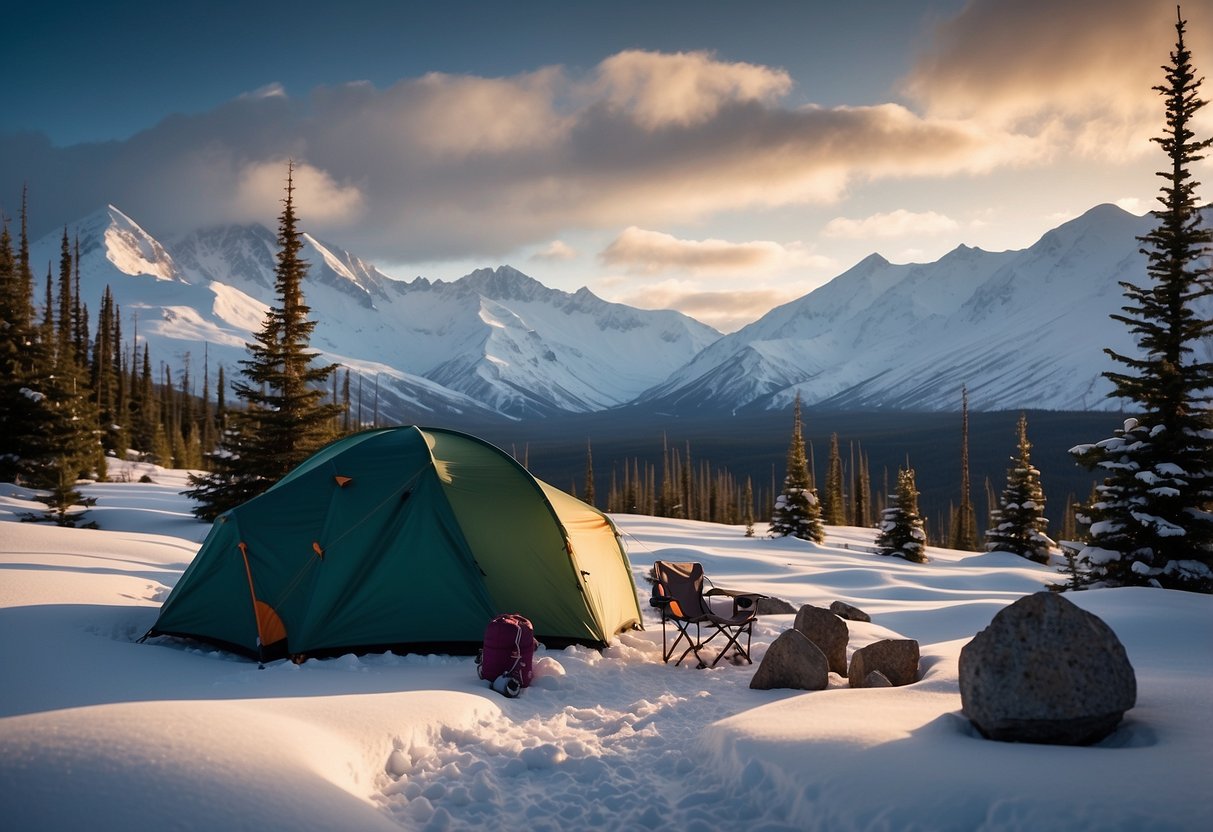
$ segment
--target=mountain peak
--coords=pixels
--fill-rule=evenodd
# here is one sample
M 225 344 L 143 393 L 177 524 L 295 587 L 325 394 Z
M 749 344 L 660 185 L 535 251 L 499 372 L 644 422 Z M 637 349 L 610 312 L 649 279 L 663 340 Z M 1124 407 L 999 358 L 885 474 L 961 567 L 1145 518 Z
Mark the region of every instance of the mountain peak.
M 535 279 L 508 265 L 503 265 L 496 268 L 485 268 L 479 269 L 455 281 L 455 285 L 469 288 L 493 300 L 504 301 L 512 300 L 527 301 L 539 299 L 557 291 L 548 288 Z
M 82 257 L 102 256 L 120 272 L 132 276 L 147 275 L 159 280 L 182 281 L 181 276 L 172 258 L 159 242 L 132 219 L 113 204 L 108 204 L 68 226 L 68 234 L 79 240 Z

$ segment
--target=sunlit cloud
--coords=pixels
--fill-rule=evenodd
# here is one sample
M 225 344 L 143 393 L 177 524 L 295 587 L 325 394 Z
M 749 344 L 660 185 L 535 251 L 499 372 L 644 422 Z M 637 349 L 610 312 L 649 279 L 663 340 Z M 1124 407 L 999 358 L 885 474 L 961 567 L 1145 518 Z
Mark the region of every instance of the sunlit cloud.
M 785 71 L 747 63 L 728 63 L 719 61 L 707 52 L 665 54 L 628 49 L 607 59 L 598 66 L 596 83 L 591 88 L 613 107 L 629 112 L 637 122 L 647 129 L 698 124 L 715 117 L 724 106 L 741 102 L 771 102 L 785 95 L 793 84 Z
M 669 234 L 631 226 L 624 230 L 598 255 L 603 265 L 624 269 L 633 274 L 654 274 L 670 271 L 681 271 L 699 275 L 726 274 L 735 276 L 800 266 L 829 267 L 837 264 L 828 258 L 811 254 L 799 243 L 787 246 L 771 241 L 756 241 L 737 243 L 717 239 L 697 240 L 680 239 Z
M 848 239 L 891 238 L 910 236 L 937 235 L 955 231 L 961 227 L 959 222 L 945 215 L 934 212 L 911 212 L 904 209 L 899 209 L 888 213 L 877 213 L 861 219 L 838 217 L 828 222 L 822 232 L 825 237 Z
M 564 262 L 572 260 L 578 256 L 578 252 L 566 243 L 560 240 L 554 240 L 530 256 L 530 260 L 541 262 Z
M 286 98 L 286 91 L 282 84 L 278 82 L 273 82 L 251 91 L 243 94 L 238 98 L 245 99 Z
M 1143 215 L 1154 207 L 1146 200 L 1136 197 L 1127 197 L 1116 200 L 1114 204 L 1126 211 L 1136 215 Z
M 613 300 L 640 308 L 653 309 L 676 309 L 725 333 L 734 331 L 757 319 L 774 307 L 804 295 L 814 287 L 810 285 L 790 286 L 778 289 L 766 288 L 735 290 L 705 291 L 697 283 L 671 280 L 612 295 Z
M 1148 153 L 1150 136 L 1157 134 L 1163 104 L 1152 87 L 1162 82 L 1161 65 L 1166 63 L 1175 42 L 1174 7 L 1137 0 L 1020 0 L 1012 4 L 997 0 L 971 0 L 957 15 L 940 23 L 905 82 L 906 93 L 924 106 L 927 117 L 981 122 L 996 129 L 1032 136 L 1049 148 L 1100 158 L 1120 159 Z M 1187 42 L 1197 55 L 1213 55 L 1213 0 L 1190 0 L 1182 5 L 1185 17 L 1190 20 Z
M 362 193 L 355 186 L 338 184 L 327 172 L 307 163 L 296 163 L 293 170 L 294 197 L 296 213 L 318 223 L 340 226 L 353 222 L 359 217 L 363 203 Z M 288 160 L 281 159 L 247 165 L 241 172 L 228 209 L 229 216 L 245 220 L 270 221 L 279 213 L 286 183 Z

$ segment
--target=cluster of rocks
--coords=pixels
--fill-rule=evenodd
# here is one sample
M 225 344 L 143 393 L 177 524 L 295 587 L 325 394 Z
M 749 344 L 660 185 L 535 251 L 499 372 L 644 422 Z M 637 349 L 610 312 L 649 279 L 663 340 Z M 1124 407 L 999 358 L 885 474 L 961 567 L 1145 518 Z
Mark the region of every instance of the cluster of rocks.
M 1136 701 L 1136 678 L 1124 647 L 1108 624 L 1053 591 L 1029 595 L 1002 609 L 960 652 L 958 672 L 963 713 L 984 737 L 1000 741 L 1079 745 L 1091 744 L 1109 736 Z M 918 641 L 907 639 L 877 641 L 855 651 L 847 664 L 848 620 L 871 621 L 864 612 L 836 600 L 828 609 L 805 605 L 797 612 L 793 628 L 782 633 L 769 647 L 750 683 L 752 689 L 788 688 L 815 691 L 827 688 L 831 671 L 847 678 L 851 687 L 883 687 L 907 685 L 917 681 L 920 656 Z
M 959 683 L 963 712 L 984 737 L 1003 741 L 1077 745 L 1095 743 L 1109 735 L 1136 701 L 1136 678 L 1124 648 L 1112 629 L 1096 615 L 1083 610 L 1057 593 L 1041 592 L 1024 597 L 1000 611 L 987 627 L 962 648 L 959 659 Z
M 851 687 L 882 687 L 906 685 L 917 681 L 920 655 L 918 642 L 910 639 L 886 640 L 875 642 L 855 651 L 848 667 L 847 654 L 849 631 L 846 620 L 869 622 L 871 617 L 861 610 L 836 600 L 828 609 L 805 604 L 797 612 L 793 627 L 780 635 L 768 648 L 750 683 L 752 689 L 788 688 L 806 690 L 821 690 L 827 688 L 831 671 L 847 678 Z

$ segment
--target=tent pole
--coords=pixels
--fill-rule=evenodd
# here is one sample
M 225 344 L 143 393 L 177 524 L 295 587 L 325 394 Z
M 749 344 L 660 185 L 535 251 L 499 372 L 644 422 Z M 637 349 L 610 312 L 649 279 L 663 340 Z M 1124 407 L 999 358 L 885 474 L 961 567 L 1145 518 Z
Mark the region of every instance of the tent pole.
M 257 629 L 258 663 L 258 669 L 264 669 L 264 643 L 261 628 L 261 620 L 257 608 L 257 601 L 247 551 L 247 545 L 243 542 L 239 542 L 238 547 L 242 555 L 246 571 L 252 603 L 252 608 Z

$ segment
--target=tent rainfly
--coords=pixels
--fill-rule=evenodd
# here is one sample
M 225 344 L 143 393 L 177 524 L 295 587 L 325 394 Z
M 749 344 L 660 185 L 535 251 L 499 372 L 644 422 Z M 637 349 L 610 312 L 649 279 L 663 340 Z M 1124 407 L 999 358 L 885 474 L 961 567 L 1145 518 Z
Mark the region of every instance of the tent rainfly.
M 574 643 L 604 646 L 619 632 L 642 626 L 631 566 L 612 521 L 600 511 L 539 480 L 503 451 L 473 436 L 449 430 L 408 426 L 371 430 L 342 438 L 323 448 L 263 494 L 218 517 L 207 539 L 165 602 L 150 634 L 198 638 L 259 659 L 312 656 L 381 650 L 475 652 L 490 618 L 499 613 L 518 612 L 534 622 L 537 638 L 551 648 Z

